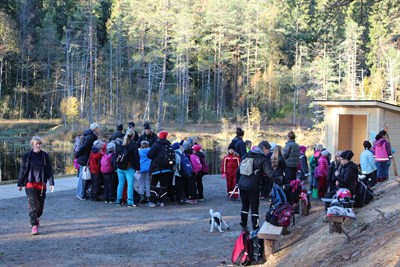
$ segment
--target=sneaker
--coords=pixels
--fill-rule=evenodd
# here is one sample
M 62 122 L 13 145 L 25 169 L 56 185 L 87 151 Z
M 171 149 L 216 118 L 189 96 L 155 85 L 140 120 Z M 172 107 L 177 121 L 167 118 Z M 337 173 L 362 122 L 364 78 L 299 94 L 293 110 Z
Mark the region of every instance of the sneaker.
M 80 200 L 85 200 L 85 198 L 83 197 L 81 197 L 77 195 L 75 196 Z
M 144 205 L 147 207 L 153 207 L 157 206 L 153 203 L 149 201 L 150 202 L 148 202 Z
M 116 206 L 122 206 L 122 204 L 118 202 L 117 201 Z
M 131 207 L 138 207 L 138 205 L 136 204 L 129 204 L 126 206 Z
M 179 202 L 178 200 L 178 205 L 182 205 L 187 204 L 186 200 L 180 200 Z
M 159 205 L 160 207 L 164 207 L 165 206 L 164 202 L 160 202 Z
M 108 203 L 110 202 L 106 200 L 104 203 Z
M 187 202 L 186 203 L 192 204 L 196 204 L 197 202 L 197 200 L 189 199 L 185 201 Z
M 37 235 L 38 233 L 38 226 L 33 226 L 32 229 L 31 234 L 33 235 Z
M 204 202 L 204 198 L 198 198 L 197 201 L 202 202 Z M 197 202 L 196 201 L 196 203 L 197 203 Z

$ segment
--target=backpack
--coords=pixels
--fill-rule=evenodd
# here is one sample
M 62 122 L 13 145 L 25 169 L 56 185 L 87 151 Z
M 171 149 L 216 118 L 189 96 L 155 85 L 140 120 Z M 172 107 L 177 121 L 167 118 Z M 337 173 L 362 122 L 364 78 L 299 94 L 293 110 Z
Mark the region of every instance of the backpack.
M 272 205 L 274 210 L 275 209 L 282 203 L 286 203 L 287 201 L 286 195 L 282 187 L 283 186 L 277 185 L 279 184 L 274 184 L 271 193 L 271 207 Z
M 357 188 L 356 192 L 355 197 L 354 207 L 357 208 L 364 207 L 362 206 L 366 205 L 373 199 L 374 195 L 373 191 L 367 186 L 363 183 L 358 181 L 357 184 Z
M 190 177 L 193 173 L 193 169 L 190 161 L 188 157 L 183 153 L 181 155 L 180 167 L 179 172 L 182 177 L 186 177 L 186 178 Z
M 261 228 L 255 229 L 257 230 L 252 231 L 251 238 L 253 246 L 253 259 L 254 261 L 258 261 L 264 257 L 264 241 L 263 239 L 259 239 L 257 235 Z
M 242 175 L 251 176 L 249 175 L 253 174 L 253 168 L 254 158 L 249 158 L 247 157 L 242 160 L 239 166 L 240 174 Z
M 201 171 L 204 174 L 208 174 L 210 171 L 209 166 L 206 161 L 205 158 L 200 158 L 202 166 Z
M 100 166 L 101 164 L 101 173 L 104 174 L 109 174 L 113 172 L 114 172 L 113 161 L 113 153 L 108 153 L 110 154 L 105 154 L 101 159 Z
M 286 227 L 290 226 L 291 219 L 293 216 L 293 224 L 295 224 L 295 219 L 294 210 L 292 205 L 288 203 L 281 203 L 275 210 L 272 205 L 271 207 L 270 205 L 270 210 L 267 212 L 266 217 L 266 221 L 273 225 L 278 226 Z
M 118 144 L 116 147 L 116 152 L 117 150 L 116 156 L 116 160 L 115 160 L 117 168 L 123 170 L 127 169 L 130 165 L 128 157 L 128 152 L 127 147 L 121 144 Z
M 251 264 L 252 260 L 253 252 L 253 246 L 252 241 L 248 232 L 247 231 L 243 231 L 238 237 L 236 240 L 232 253 L 232 257 L 231 259 L 233 264 L 241 266 L 243 266 Z
M 190 161 L 192 168 L 193 172 L 196 173 L 200 172 L 202 168 L 202 166 L 201 161 L 199 156 L 195 154 L 190 154 Z
M 298 180 L 292 180 L 289 185 L 285 185 L 285 190 L 284 190 L 286 195 L 287 201 L 292 204 L 297 203 L 298 203 L 300 199 L 300 195 L 302 191 L 302 189 L 301 182 Z
M 82 145 L 84 140 L 84 136 L 82 134 L 81 136 L 77 136 L 75 139 L 73 148 L 74 150 L 75 155 L 80 149 Z
M 159 150 L 160 166 L 162 168 L 173 169 L 173 168 L 176 164 L 176 157 L 175 152 L 172 147 L 171 145 L 161 145 Z

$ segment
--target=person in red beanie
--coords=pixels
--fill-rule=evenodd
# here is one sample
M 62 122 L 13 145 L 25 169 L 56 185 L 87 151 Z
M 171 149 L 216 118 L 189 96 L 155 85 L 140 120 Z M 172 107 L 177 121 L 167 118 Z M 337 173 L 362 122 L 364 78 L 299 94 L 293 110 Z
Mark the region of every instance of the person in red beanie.
M 226 181 L 228 198 L 233 193 L 232 197 L 233 201 L 238 199 L 238 194 L 235 194 L 234 190 L 236 183 L 236 173 L 240 163 L 240 159 L 238 154 L 235 152 L 233 143 L 232 145 L 231 143 L 228 148 L 228 152 L 227 153 L 224 157 L 222 161 L 221 168 L 222 178 L 227 180 Z
M 159 137 L 154 143 L 151 147 L 148 153 L 147 157 L 152 160 L 150 167 L 150 173 L 152 174 L 151 183 L 150 187 L 152 191 L 156 192 L 158 182 L 160 182 L 160 190 L 158 198 L 159 206 L 164 207 L 165 198 L 167 194 L 168 189 L 172 185 L 172 181 L 174 174 L 174 167 L 176 164 L 175 152 L 173 149 L 171 143 L 165 138 L 169 135 L 167 131 L 164 130 L 159 133 Z M 156 200 L 154 196 L 152 196 L 152 202 L 156 204 Z

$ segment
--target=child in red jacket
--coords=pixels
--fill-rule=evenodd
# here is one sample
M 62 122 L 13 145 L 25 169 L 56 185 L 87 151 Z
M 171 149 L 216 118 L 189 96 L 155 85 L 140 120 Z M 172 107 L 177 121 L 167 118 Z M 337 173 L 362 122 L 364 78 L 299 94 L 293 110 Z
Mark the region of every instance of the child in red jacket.
M 222 161 L 221 168 L 222 178 L 224 179 L 226 178 L 227 188 L 228 198 L 233 191 L 236 184 L 236 173 L 240 163 L 240 159 L 238 155 L 234 150 L 234 148 L 233 144 L 230 144 L 228 148 L 228 152 L 224 157 Z M 238 194 L 233 194 L 233 199 L 238 199 Z
M 100 162 L 103 154 L 102 150 L 103 150 L 105 144 L 102 141 L 96 140 L 93 145 L 89 158 L 89 168 L 91 175 L 91 200 L 94 201 L 99 201 L 100 190 L 100 186 L 102 178 Z

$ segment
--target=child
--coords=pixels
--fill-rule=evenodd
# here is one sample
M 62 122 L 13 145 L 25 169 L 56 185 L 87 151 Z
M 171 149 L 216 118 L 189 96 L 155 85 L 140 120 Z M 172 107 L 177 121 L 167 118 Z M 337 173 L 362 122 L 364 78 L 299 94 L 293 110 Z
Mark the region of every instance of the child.
M 205 153 L 202 150 L 202 149 L 201 145 L 197 144 L 192 147 L 193 151 L 193 153 L 199 157 L 201 162 L 202 168 L 202 169 L 198 174 L 197 172 L 196 177 L 197 193 L 198 191 L 197 197 L 197 201 L 201 201 L 200 202 L 204 201 L 204 190 L 202 180 L 203 176 L 206 174 L 203 170 L 203 167 L 207 165 L 205 157 Z
M 142 141 L 140 144 L 141 147 L 139 151 L 140 159 L 140 174 L 139 185 L 140 203 L 145 203 L 146 201 L 146 206 L 151 207 L 155 207 L 155 204 L 150 201 L 150 171 L 151 159 L 148 158 L 147 155 L 150 149 L 149 146 L 149 142 L 147 141 Z
M 329 160 L 328 162 L 329 152 L 326 150 L 322 150 L 320 154 L 320 156 L 318 160 L 318 164 L 316 168 L 317 177 L 318 181 L 318 195 L 321 199 L 327 192 L 327 183 Z
M 246 140 L 245 142 L 246 148 L 246 153 L 250 151 L 252 146 L 252 142 L 250 140 Z
M 236 183 L 236 173 L 240 163 L 240 159 L 238 155 L 234 150 L 234 145 L 230 144 L 228 148 L 228 152 L 224 157 L 222 161 L 221 168 L 222 178 L 227 180 L 226 181 L 228 197 L 231 195 L 235 187 Z M 237 200 L 238 198 L 238 194 L 233 194 L 233 199 Z
M 89 156 L 89 168 L 91 175 L 91 200 L 94 201 L 99 201 L 101 178 L 102 180 L 101 168 L 100 163 L 102 156 L 101 148 L 102 150 L 104 142 L 97 140 L 93 143 L 93 146 Z
M 113 143 L 108 143 L 106 147 L 106 153 L 103 157 L 101 161 L 101 171 L 103 175 L 104 179 L 105 201 L 105 203 L 111 203 L 115 202 L 116 198 L 118 178 L 117 177 L 115 162 L 115 155 L 116 145 Z

